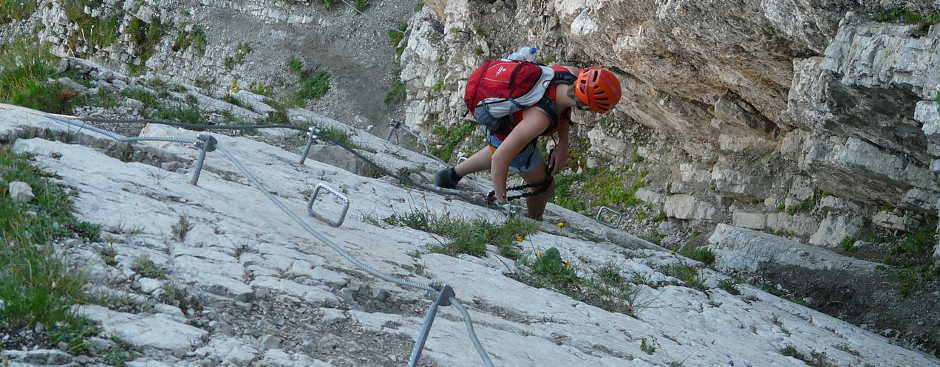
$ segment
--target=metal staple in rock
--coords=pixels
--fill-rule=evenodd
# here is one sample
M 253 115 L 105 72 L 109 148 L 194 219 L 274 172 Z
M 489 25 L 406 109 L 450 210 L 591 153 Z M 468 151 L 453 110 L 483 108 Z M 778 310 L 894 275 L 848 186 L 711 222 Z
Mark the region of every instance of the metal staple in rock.
M 348 252 L 314 229 L 271 193 L 269 189 L 262 183 L 230 152 L 217 144 L 214 139 L 210 140 L 204 138 L 196 139 L 145 137 L 128 137 L 89 125 L 85 122 L 73 121 L 74 117 L 24 110 L 22 111 L 43 116 L 60 123 L 92 131 L 122 142 L 160 141 L 187 144 L 197 144 L 201 142 L 200 150 L 204 159 L 204 153 L 210 151 L 214 148 L 223 154 L 260 191 L 283 212 L 306 231 L 362 270 L 381 279 L 406 287 L 427 291 L 429 295 L 438 294 L 435 303 L 431 305 L 423 323 L 411 355 L 408 366 L 412 367 L 417 365 L 419 359 L 439 306 L 453 305 L 461 313 L 471 341 L 485 366 L 494 367 L 475 332 L 470 315 L 466 309 L 457 299 L 452 288 L 448 285 L 436 282 L 427 283 L 410 281 L 393 277 L 378 270 L 352 256 Z M 113 123 L 151 123 L 175 126 L 183 126 L 201 128 L 208 128 L 208 126 L 174 123 L 164 121 L 136 119 L 113 120 L 94 118 L 75 118 L 79 120 Z M 284 125 L 255 125 L 253 126 L 229 127 L 214 126 L 215 129 L 298 128 L 294 126 Z M 336 143 L 361 158 L 375 164 L 350 148 Z M 198 180 L 198 172 L 193 181 Z

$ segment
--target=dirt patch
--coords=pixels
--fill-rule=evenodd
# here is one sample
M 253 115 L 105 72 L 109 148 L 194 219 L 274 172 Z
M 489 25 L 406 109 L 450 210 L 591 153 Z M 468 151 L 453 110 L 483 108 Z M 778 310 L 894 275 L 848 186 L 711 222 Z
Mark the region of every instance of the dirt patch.
M 886 270 L 865 274 L 853 273 L 845 271 L 813 270 L 792 266 L 769 265 L 761 269 L 759 273 L 769 281 L 780 285 L 796 298 L 804 301 L 812 308 L 895 340 L 902 346 L 923 350 L 940 357 L 940 282 L 935 281 L 927 284 L 926 288 L 908 297 L 898 295 L 896 282 L 890 279 Z

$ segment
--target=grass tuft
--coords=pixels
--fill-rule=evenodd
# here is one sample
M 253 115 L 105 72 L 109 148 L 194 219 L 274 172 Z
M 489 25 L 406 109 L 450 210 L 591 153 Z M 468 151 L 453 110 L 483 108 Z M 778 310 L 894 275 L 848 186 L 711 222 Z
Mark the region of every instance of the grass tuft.
M 685 283 L 685 286 L 703 291 L 706 289 L 699 269 L 693 266 L 677 263 L 673 263 L 660 268 L 659 270 L 663 272 L 664 274 L 678 279 Z
M 385 95 L 384 100 L 384 104 L 389 104 L 396 103 L 402 101 L 406 98 L 406 91 L 405 86 L 402 82 L 398 82 L 392 86 Z
M 402 40 L 405 38 L 408 25 L 404 23 L 399 23 L 397 29 L 391 29 L 386 31 L 387 36 L 389 40 L 390 45 L 396 50 L 396 55 L 399 57 L 404 50 L 405 46 Z
M 932 255 L 936 240 L 936 222 L 931 222 L 924 225 L 919 231 L 908 234 L 882 261 L 887 264 L 895 267 L 887 276 L 898 284 L 897 293 L 905 298 L 925 290 L 928 283 L 940 280 L 940 266 Z
M 14 104 L 47 112 L 71 114 L 76 95 L 74 91 L 58 83 L 46 81 L 57 76 L 55 72 L 57 60 L 50 52 L 47 45 L 40 44 L 33 39 L 24 38 L 5 45 L 0 46 L 0 102 Z
M 357 11 L 361 13 L 362 12 L 370 5 L 368 0 L 355 0 L 354 3 L 354 7 Z
M 10 23 L 14 20 L 21 20 L 26 19 L 33 14 L 38 7 L 37 0 L 0 0 L 0 24 Z
M 680 255 L 702 262 L 707 266 L 711 266 L 715 263 L 716 258 L 715 254 L 709 249 L 705 248 L 695 248 L 687 247 L 680 251 Z
M 135 271 L 144 277 L 158 279 L 166 279 L 166 270 L 162 267 L 154 262 L 146 254 L 135 258 L 131 266 L 131 270 Z
M 481 257 L 486 255 L 486 244 L 492 244 L 498 248 L 501 255 L 508 258 L 515 259 L 519 257 L 521 252 L 514 246 L 517 236 L 526 236 L 537 231 L 538 226 L 532 222 L 516 218 L 511 218 L 505 223 L 501 224 L 493 223 L 481 218 L 471 219 L 466 219 L 444 215 L 437 216 L 432 213 L 416 210 L 409 212 L 396 214 L 382 220 L 386 223 L 392 225 L 400 225 L 441 235 L 451 240 L 432 247 L 432 251 L 449 255 L 466 254 Z

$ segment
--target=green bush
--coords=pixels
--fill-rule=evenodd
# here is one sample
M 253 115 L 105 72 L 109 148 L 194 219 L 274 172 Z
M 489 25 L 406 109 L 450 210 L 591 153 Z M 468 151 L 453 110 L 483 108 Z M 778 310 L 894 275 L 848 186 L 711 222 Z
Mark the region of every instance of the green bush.
M 126 97 L 137 100 L 143 103 L 145 107 L 150 108 L 157 108 L 160 104 L 156 96 L 148 91 L 142 88 L 134 87 L 130 87 L 132 88 L 127 88 L 121 91 L 121 94 Z
M 55 70 L 57 61 L 49 52 L 47 46 L 38 44 L 34 39 L 19 39 L 9 44 L 0 46 L 0 102 L 14 104 L 48 112 L 70 114 L 76 96 L 75 92 L 57 83 L 48 83 L 47 79 L 57 77 Z
M 402 82 L 398 82 L 392 86 L 386 94 L 384 100 L 385 103 L 388 104 L 394 103 L 402 101 L 406 98 L 406 91 L 405 86 Z
M 68 41 L 69 47 L 74 50 L 76 49 L 80 40 L 84 40 L 88 45 L 98 49 L 106 47 L 112 44 L 117 40 L 118 32 L 122 19 L 122 13 L 106 16 L 94 17 L 84 12 L 85 7 L 95 9 L 99 4 L 89 0 L 67 0 L 63 2 L 64 10 L 67 18 L 78 26 L 79 30 L 72 33 Z
M 302 80 L 300 88 L 294 95 L 293 104 L 298 106 L 303 104 L 310 100 L 318 99 L 323 96 L 329 91 L 331 76 L 329 72 L 324 71 L 320 71 L 313 75 Z
M 564 261 L 561 256 L 557 248 L 552 247 L 545 251 L 544 254 L 536 254 L 536 258 L 530 265 L 531 272 L 535 275 L 543 277 L 556 287 L 563 288 L 577 284 L 579 280 L 578 276 L 573 270 L 570 262 Z
M 36 0 L 0 0 L 0 24 L 8 23 L 14 20 L 20 20 L 28 18 L 37 9 L 38 5 Z
M 397 29 L 391 29 L 386 31 L 391 47 L 395 48 L 396 52 L 396 55 L 401 55 L 404 49 L 405 45 L 401 41 L 404 39 L 408 25 L 404 23 L 399 23 Z
M 929 282 L 940 280 L 940 264 L 933 258 L 932 254 L 936 241 L 936 222 L 931 222 L 922 226 L 920 230 L 907 235 L 883 260 L 887 264 L 895 267 L 888 275 L 889 279 L 895 281 L 898 286 L 897 293 L 903 297 L 908 297 L 924 290 Z
M 432 149 L 431 154 L 444 161 L 448 161 L 452 156 L 455 148 L 469 136 L 470 136 L 478 124 L 474 121 L 470 120 L 464 120 L 463 122 L 451 128 L 443 128 L 439 127 L 434 130 L 435 136 L 441 137 L 440 147 Z
M 194 26 L 190 32 L 183 31 L 179 31 L 172 47 L 173 51 L 185 50 L 191 46 L 194 47 L 199 55 L 205 55 L 207 43 L 206 33 L 203 27 L 199 26 Z

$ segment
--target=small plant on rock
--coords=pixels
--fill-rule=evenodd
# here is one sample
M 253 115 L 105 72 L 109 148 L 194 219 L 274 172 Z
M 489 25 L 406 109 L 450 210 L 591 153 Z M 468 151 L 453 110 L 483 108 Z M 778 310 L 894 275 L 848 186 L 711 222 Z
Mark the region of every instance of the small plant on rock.
M 840 245 L 843 250 L 850 253 L 857 252 L 858 248 L 858 247 L 855 246 L 856 239 L 854 237 L 848 236 L 847 235 L 840 243 Z
M 734 277 L 729 277 L 719 281 L 718 287 L 733 295 L 740 295 L 740 291 L 736 288 L 740 284 L 744 282 L 739 279 Z
M 709 249 L 705 248 L 695 248 L 687 247 L 680 251 L 680 254 L 686 257 L 699 261 L 703 263 L 707 266 L 711 266 L 715 263 L 716 258 L 715 254 Z
M 183 242 L 185 239 L 188 233 L 192 228 L 191 224 L 186 216 L 180 216 L 178 223 L 171 226 L 173 238 L 179 242 Z
M 368 0 L 355 0 L 354 5 L 355 10 L 356 10 L 361 13 L 369 6 L 369 4 Z
M 700 270 L 693 266 L 677 263 L 673 263 L 660 268 L 660 269 L 664 274 L 678 279 L 684 282 L 687 287 L 704 291 L 706 288 L 701 277 Z
M 641 342 L 641 346 L 640 347 L 641 351 L 649 355 L 653 355 L 656 351 L 656 347 L 651 343 L 647 343 L 647 338 L 643 338 Z
M 563 260 L 558 249 L 553 247 L 547 250 L 543 253 L 539 252 L 535 253 L 535 260 L 528 264 L 532 274 L 540 278 L 547 285 L 558 288 L 564 288 L 576 285 L 580 279 L 572 268 L 572 264 L 568 261 Z
M 142 255 L 137 257 L 136 257 L 131 267 L 132 270 L 142 275 L 140 276 L 157 279 L 166 279 L 166 270 L 154 262 L 146 255 Z

